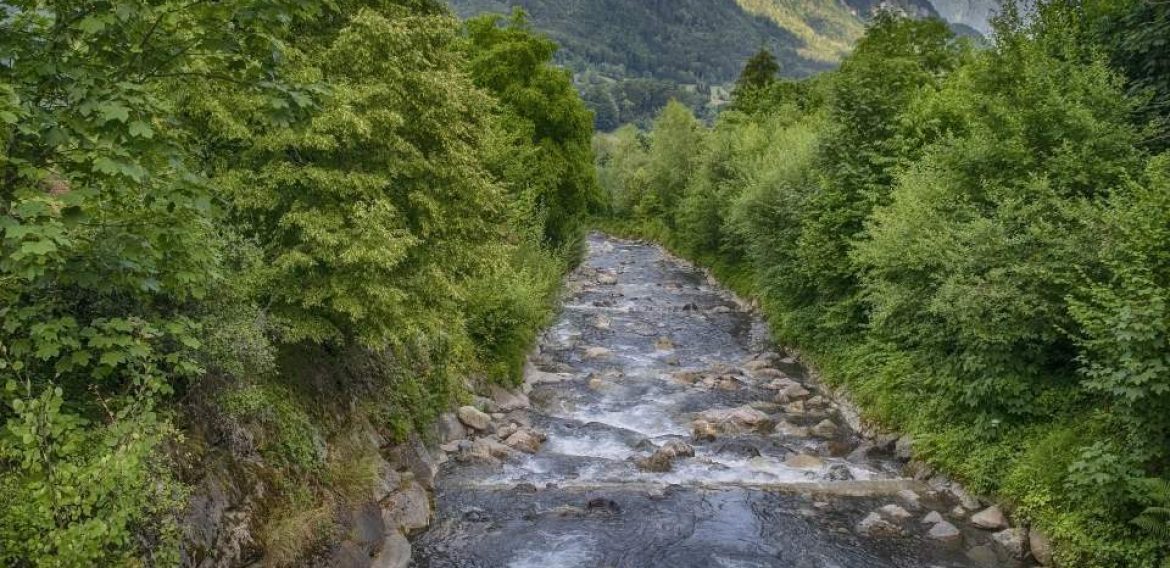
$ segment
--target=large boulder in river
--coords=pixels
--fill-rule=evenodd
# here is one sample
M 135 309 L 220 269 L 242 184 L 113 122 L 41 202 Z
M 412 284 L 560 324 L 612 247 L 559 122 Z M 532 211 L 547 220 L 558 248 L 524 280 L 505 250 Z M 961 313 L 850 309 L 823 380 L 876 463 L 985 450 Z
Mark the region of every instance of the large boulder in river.
M 710 424 L 717 432 L 725 434 L 735 434 L 768 429 L 771 425 L 771 421 L 768 415 L 761 411 L 748 406 L 742 406 L 737 408 L 712 409 L 700 413 L 692 424 L 703 422 Z
M 473 406 L 463 406 L 458 409 L 457 414 L 459 420 L 465 425 L 477 431 L 485 431 L 489 428 L 491 421 L 491 417 Z

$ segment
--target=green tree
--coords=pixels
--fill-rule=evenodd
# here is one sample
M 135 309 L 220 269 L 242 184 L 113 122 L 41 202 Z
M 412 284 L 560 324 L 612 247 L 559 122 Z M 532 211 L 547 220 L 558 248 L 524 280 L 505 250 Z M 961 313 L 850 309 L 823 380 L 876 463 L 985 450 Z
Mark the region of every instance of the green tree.
M 175 536 L 173 517 L 179 494 L 156 447 L 174 431 L 159 401 L 198 373 L 198 325 L 193 307 L 218 284 L 220 243 L 213 228 L 212 192 L 185 137 L 172 94 L 187 81 L 229 83 L 267 102 L 271 120 L 289 120 L 307 100 L 299 90 L 272 80 L 270 73 L 281 46 L 271 38 L 295 18 L 313 16 L 315 7 L 294 2 L 234 1 L 210 3 L 124 1 L 102 2 L 8 2 L 0 28 L 0 131 L 0 366 L 6 400 L 0 415 L 6 424 L 0 438 L 1 564 L 82 565 L 122 563 L 136 557 L 151 557 L 161 564 L 173 563 Z
M 551 40 L 533 33 L 523 11 L 517 10 L 505 24 L 501 16 L 484 16 L 466 22 L 468 66 L 474 81 L 502 103 L 504 129 L 515 136 L 501 160 L 505 162 L 496 166 L 498 177 L 506 181 L 513 199 L 528 209 L 525 213 L 531 223 L 536 223 L 545 241 L 553 248 L 578 247 L 584 232 L 580 221 L 588 211 L 597 208 L 600 200 L 592 154 L 592 116 L 575 90 L 568 72 L 551 64 L 557 46 Z

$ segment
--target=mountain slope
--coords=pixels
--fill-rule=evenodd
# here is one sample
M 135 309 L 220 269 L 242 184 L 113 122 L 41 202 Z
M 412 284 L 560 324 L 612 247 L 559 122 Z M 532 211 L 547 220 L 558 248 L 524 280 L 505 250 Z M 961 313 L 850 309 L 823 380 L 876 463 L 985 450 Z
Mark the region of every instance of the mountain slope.
M 833 67 L 861 35 L 867 22 L 878 9 L 894 9 L 915 17 L 938 17 L 931 0 L 448 0 L 461 18 L 487 13 L 508 14 L 515 8 L 524 8 L 535 28 L 551 36 L 561 47 L 556 60 L 574 73 L 574 80 L 596 116 L 597 126 L 604 131 L 629 122 L 645 124 L 669 99 L 679 99 L 702 115 L 711 116 L 728 98 L 730 88 L 748 57 L 763 47 L 775 54 L 784 76 L 802 77 Z M 985 23 L 978 8 L 997 0 L 933 0 L 966 17 L 977 29 Z

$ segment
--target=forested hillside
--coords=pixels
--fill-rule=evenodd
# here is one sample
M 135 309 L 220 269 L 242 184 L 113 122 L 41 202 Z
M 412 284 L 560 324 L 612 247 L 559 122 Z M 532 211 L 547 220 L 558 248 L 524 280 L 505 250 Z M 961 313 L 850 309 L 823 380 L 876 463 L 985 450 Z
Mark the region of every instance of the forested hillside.
M 565 72 L 550 65 L 555 46 L 517 21 L 476 20 L 463 25 L 441 4 L 428 0 L 341 1 L 231 0 L 215 2 L 113 0 L 98 2 L 6 2 L 0 26 L 0 380 L 0 566 L 168 566 L 264 557 L 267 566 L 299 562 L 339 535 L 342 505 L 368 497 L 379 480 L 377 436 L 400 440 L 461 398 L 473 382 L 514 383 L 534 335 L 547 319 L 562 273 L 578 254 L 585 212 L 598 200 L 590 147 L 591 119 Z M 207 527 L 180 525 L 193 481 L 215 472 L 263 484 L 245 514 L 248 550 L 202 550 L 193 545 Z
M 940 16 L 929 0 L 847 0 L 689 0 L 669 2 L 651 2 L 620 0 L 589 0 L 574 2 L 547 0 L 449 0 L 459 14 L 469 16 L 487 13 L 507 14 L 519 6 L 529 13 L 536 28 L 550 35 L 562 47 L 556 60 L 573 72 L 579 89 L 596 116 L 597 128 L 608 131 L 628 122 L 647 125 L 654 114 L 671 99 L 679 100 L 706 118 L 711 118 L 728 99 L 728 89 L 745 61 L 757 50 L 764 47 L 776 56 L 786 77 L 804 77 L 836 65 L 863 32 L 865 23 L 880 9 L 893 9 L 917 18 Z M 987 30 L 986 18 L 998 0 L 967 0 L 962 7 L 948 2 L 948 14 L 955 14 L 956 22 Z
M 957 477 L 979 494 L 994 495 L 1042 543 L 1052 543 L 1056 566 L 1170 567 L 1170 221 L 1170 116 L 1166 104 L 1170 75 L 1160 54 L 1170 33 L 1170 7 L 1146 0 L 1071 2 L 1057 0 L 1027 19 L 1012 12 L 998 26 L 995 47 L 979 47 L 956 39 L 943 23 L 880 16 L 837 70 L 803 81 L 787 81 L 766 72 L 768 56 L 762 53 L 742 77 L 733 106 L 708 128 L 680 103 L 667 105 L 648 132 L 629 126 L 597 139 L 600 180 L 612 199 L 612 229 L 662 240 L 759 299 L 781 341 L 800 348 L 830 382 L 847 388 L 869 419 L 912 435 L 924 480 L 936 471 Z

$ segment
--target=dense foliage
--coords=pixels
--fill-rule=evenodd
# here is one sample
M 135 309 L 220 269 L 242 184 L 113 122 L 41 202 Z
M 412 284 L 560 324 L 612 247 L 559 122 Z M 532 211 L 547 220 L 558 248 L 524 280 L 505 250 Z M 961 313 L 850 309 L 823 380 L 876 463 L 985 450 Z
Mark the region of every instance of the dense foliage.
M 321 440 L 340 438 L 364 416 L 403 434 L 452 403 L 470 374 L 511 382 L 583 235 L 580 219 L 598 198 L 590 148 L 591 118 L 563 71 L 551 67 L 554 46 L 516 20 L 502 28 L 491 18 L 462 27 L 443 5 L 427 0 L 233 0 L 214 2 L 113 0 L 97 2 L 7 2 L 0 22 L 0 383 L 4 387 L 0 439 L 0 563 L 6 566 L 173 565 L 178 561 L 177 516 L 187 496 L 172 458 L 183 453 L 183 416 L 194 408 L 219 414 L 215 421 L 252 427 L 279 494 L 270 497 L 273 522 L 264 536 L 276 563 L 293 560 L 315 543 L 290 534 L 281 505 L 299 500 L 328 515 L 329 487 L 343 487 L 361 471 L 343 450 L 322 455 Z
M 1015 518 L 1052 537 L 1061 566 L 1161 566 L 1170 555 L 1166 489 L 1170 473 L 1170 280 L 1169 156 L 1164 153 L 1164 64 L 1151 31 L 1165 22 L 1164 3 L 1136 0 L 1093 7 L 1061 0 L 1044 4 L 1026 19 L 1010 8 L 998 23 L 995 46 L 981 48 L 956 39 L 942 22 L 879 16 L 838 70 L 799 84 L 783 81 L 749 90 L 708 130 L 678 105 L 667 106 L 649 133 L 626 128 L 596 141 L 602 184 L 611 197 L 614 226 L 664 240 L 684 253 L 712 265 L 734 284 L 760 297 L 781 340 L 802 348 L 830 380 L 847 385 L 872 419 L 914 434 L 915 452 L 930 464 L 1011 505 Z

